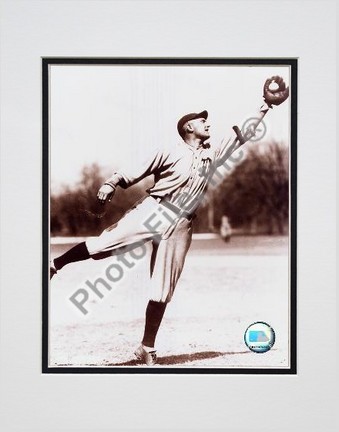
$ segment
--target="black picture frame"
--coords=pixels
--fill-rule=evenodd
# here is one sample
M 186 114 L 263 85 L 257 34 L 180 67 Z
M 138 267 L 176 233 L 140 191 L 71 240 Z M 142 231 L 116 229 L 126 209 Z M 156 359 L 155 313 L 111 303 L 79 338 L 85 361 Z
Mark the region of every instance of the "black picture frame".
M 42 62 L 42 156 L 43 160 L 42 183 L 42 246 L 43 251 L 42 270 L 42 373 L 47 374 L 266 374 L 285 374 L 290 375 L 297 374 L 297 236 L 297 99 L 298 59 L 293 58 L 142 58 L 69 58 L 43 57 Z M 138 367 L 134 368 L 110 367 L 49 367 L 48 362 L 48 355 L 49 337 L 48 333 L 49 275 L 49 244 L 50 240 L 49 229 L 49 139 L 49 69 L 50 65 L 197 65 L 218 65 L 222 66 L 227 65 L 263 65 L 278 65 L 291 66 L 291 78 L 290 95 L 291 99 L 290 174 L 290 303 L 290 368 L 271 368 L 267 369 L 259 368 L 178 368 Z

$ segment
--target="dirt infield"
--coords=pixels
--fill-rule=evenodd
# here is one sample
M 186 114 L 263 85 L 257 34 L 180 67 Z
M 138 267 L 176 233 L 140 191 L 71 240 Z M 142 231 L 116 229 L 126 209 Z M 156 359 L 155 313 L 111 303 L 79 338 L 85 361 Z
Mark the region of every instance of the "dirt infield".
M 168 307 L 157 339 L 158 367 L 225 367 L 229 368 L 246 367 L 284 368 L 289 367 L 289 294 L 288 271 L 288 239 L 284 237 L 234 237 L 229 244 L 218 240 L 194 241 L 173 299 Z M 112 285 L 111 291 L 101 289 L 104 295 L 101 299 L 92 292 L 86 305 L 89 312 L 85 316 L 68 299 L 78 288 L 86 287 L 86 280 L 94 281 L 103 274 L 108 265 L 116 261 L 116 256 L 98 261 L 90 260 L 69 265 L 53 279 L 50 288 L 49 331 L 50 341 L 49 366 L 138 367 L 138 363 L 133 357 L 133 353 L 140 341 L 143 332 L 145 308 L 148 300 L 148 255 L 125 271 L 122 280 Z M 244 344 L 244 331 L 254 321 L 265 321 L 274 328 L 277 342 L 269 352 L 262 354 L 252 353 Z M 58 245 L 51 249 L 52 256 L 61 253 L 66 247 Z

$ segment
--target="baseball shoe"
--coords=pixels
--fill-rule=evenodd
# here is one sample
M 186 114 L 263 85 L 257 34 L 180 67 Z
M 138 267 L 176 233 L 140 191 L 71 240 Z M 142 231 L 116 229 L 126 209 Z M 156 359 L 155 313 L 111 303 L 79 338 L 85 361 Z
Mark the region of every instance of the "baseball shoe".
M 56 273 L 57 275 L 57 271 L 53 260 L 51 260 L 50 263 L 50 279 L 52 279 L 52 278 Z
M 156 351 L 147 352 L 143 347 L 141 344 L 139 347 L 134 353 L 137 359 L 141 361 L 147 365 L 147 366 L 151 366 L 155 365 L 157 357 L 156 355 Z

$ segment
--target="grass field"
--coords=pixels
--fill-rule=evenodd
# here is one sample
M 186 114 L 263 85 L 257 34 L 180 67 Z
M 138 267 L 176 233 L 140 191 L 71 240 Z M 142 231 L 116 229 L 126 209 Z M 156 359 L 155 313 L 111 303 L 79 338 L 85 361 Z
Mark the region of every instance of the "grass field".
M 288 266 L 288 237 L 248 237 L 234 236 L 228 244 L 219 239 L 194 241 L 188 254 L 184 270 L 171 303 L 169 304 L 157 338 L 158 362 L 159 367 L 173 367 L 282 368 L 289 367 L 289 289 Z M 140 367 L 132 354 L 138 345 L 143 333 L 144 313 L 148 300 L 148 269 L 149 255 L 135 262 L 133 269 L 125 268 L 123 278 L 112 286 L 111 291 L 101 289 L 105 297 L 100 298 L 91 291 L 86 306 L 89 312 L 85 316 L 68 299 L 79 288 L 85 288 L 87 280 L 94 281 L 103 274 L 108 265 L 117 261 L 115 256 L 98 261 L 90 260 L 67 266 L 53 278 L 50 288 L 49 319 L 49 337 L 50 341 L 49 366 Z M 276 341 L 270 352 L 262 354 L 252 353 L 244 343 L 244 331 L 254 321 L 265 321 L 275 329 Z M 52 258 L 68 249 L 70 245 L 56 245 L 51 248 Z

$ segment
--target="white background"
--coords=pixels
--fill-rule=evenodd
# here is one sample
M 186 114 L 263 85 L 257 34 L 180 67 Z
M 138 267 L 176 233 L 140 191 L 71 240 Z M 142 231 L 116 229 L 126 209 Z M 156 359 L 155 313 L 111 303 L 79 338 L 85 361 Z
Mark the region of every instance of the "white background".
M 327 1 L 237 1 L 181 2 L 129 1 L 1 1 L 1 267 L 1 426 L 4 431 L 172 431 L 304 431 L 336 431 L 334 406 L 336 361 L 335 352 L 335 207 L 335 4 Z M 137 376 L 41 375 L 41 368 L 41 120 L 41 56 L 132 57 L 142 56 L 197 57 L 299 57 L 298 232 L 298 376 Z

